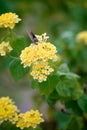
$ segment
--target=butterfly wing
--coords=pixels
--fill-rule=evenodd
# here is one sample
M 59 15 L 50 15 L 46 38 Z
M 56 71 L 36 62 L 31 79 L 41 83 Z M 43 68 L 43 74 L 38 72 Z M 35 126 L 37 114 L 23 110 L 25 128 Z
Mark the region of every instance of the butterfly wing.
M 30 31 L 31 32 L 28 32 L 30 39 L 35 43 L 39 42 L 38 41 L 37 37 Z

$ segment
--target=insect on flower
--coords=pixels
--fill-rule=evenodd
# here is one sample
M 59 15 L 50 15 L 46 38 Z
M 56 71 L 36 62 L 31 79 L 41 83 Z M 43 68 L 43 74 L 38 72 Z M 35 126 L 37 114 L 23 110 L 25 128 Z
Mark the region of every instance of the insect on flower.
M 29 32 L 28 33 L 28 34 L 33 43 L 37 44 L 38 40 L 36 36 L 34 36 L 36 35 L 32 33 L 32 31 L 31 31 Z

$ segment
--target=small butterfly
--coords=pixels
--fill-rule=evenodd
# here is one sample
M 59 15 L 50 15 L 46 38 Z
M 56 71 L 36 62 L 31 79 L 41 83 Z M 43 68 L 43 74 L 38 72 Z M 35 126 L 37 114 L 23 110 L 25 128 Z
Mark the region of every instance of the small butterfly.
M 36 36 L 32 33 L 32 31 L 31 31 L 27 33 L 29 34 L 29 36 L 33 43 L 37 44 L 38 40 Z

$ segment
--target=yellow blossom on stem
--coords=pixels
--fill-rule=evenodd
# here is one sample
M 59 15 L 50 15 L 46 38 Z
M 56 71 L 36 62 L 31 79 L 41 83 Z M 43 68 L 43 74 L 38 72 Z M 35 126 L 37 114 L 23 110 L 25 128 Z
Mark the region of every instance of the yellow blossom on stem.
M 55 70 L 48 65 L 48 62 L 45 61 L 41 61 L 39 62 L 38 62 L 32 66 L 32 70 L 30 74 L 34 77 L 33 78 L 38 80 L 38 82 L 41 82 L 46 81 L 48 75 L 50 75 L 50 73 L 51 73 Z
M 16 106 L 15 106 L 13 101 L 8 97 L 3 97 L 1 98 L 0 99 L 0 123 L 4 122 L 5 121 L 9 121 L 13 123 L 14 123 L 13 119 L 16 115 L 17 117 L 17 115 L 19 111 Z
M 87 31 L 83 31 L 79 33 L 78 33 L 76 37 L 76 41 L 81 43 L 81 42 L 87 45 Z
M 35 35 L 37 38 L 39 42 L 39 43 L 46 42 L 48 41 L 46 40 L 50 37 L 46 35 L 48 34 L 44 33 L 41 35 Z
M 17 127 L 21 127 L 19 128 L 23 129 L 27 127 L 31 127 L 36 128 L 38 124 L 39 124 L 44 121 L 42 117 L 42 113 L 41 115 L 38 110 L 31 110 L 25 113 L 21 113 L 14 118 L 14 121 Z
M 30 66 L 33 62 L 33 64 L 39 60 L 45 60 L 46 61 L 50 59 L 53 60 L 57 59 L 56 53 L 57 51 L 55 46 L 49 42 L 43 42 L 40 44 L 34 45 L 32 44 L 24 49 L 25 50 L 22 50 L 20 57 L 20 58 L 22 62 L 20 62 L 24 64 L 24 67 Z
M 8 28 L 13 29 L 16 23 L 18 23 L 21 19 L 17 17 L 19 16 L 15 14 L 17 13 L 13 13 L 9 12 L 10 13 L 7 13 L 0 15 L 0 28 Z
M 21 63 L 25 66 L 23 67 L 28 67 L 32 65 L 31 76 L 32 74 L 33 78 L 38 80 L 38 82 L 42 82 L 47 80 L 47 76 L 55 70 L 48 65 L 48 60 L 55 61 L 59 60 L 58 59 L 56 47 L 51 43 L 49 42 L 47 42 L 48 36 L 47 37 L 46 33 L 45 33 L 43 34 L 40 36 L 41 35 L 36 35 L 36 36 L 38 40 L 37 44 L 32 43 L 31 45 L 27 47 L 23 50 L 22 51 L 20 55 Z
M 7 42 L 3 41 L 0 45 L 0 55 L 3 56 L 4 56 L 9 53 L 12 49 L 12 48 L 9 43 L 10 42 Z

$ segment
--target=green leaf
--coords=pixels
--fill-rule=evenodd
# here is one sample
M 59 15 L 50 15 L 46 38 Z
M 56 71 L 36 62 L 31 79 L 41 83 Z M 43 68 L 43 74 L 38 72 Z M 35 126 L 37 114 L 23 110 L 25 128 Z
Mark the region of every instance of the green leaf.
M 75 79 L 80 77 L 76 74 L 70 72 L 68 73 L 64 73 L 59 71 L 56 73 L 60 76 L 65 76 L 69 79 L 73 79 L 71 78 Z
M 42 130 L 42 128 L 40 127 L 32 128 L 34 127 L 30 127 L 22 129 L 25 130 Z M 16 130 L 15 128 L 14 130 Z
M 16 125 L 12 125 L 11 129 L 9 130 L 22 130 L 18 127 L 16 127 Z
M 27 44 L 24 38 L 25 37 L 20 36 L 20 37 L 15 36 L 17 37 L 12 38 L 10 42 L 11 45 L 13 49 L 14 53 L 18 54 L 16 55 L 19 56 L 21 52 L 24 48 L 25 48 Z
M 1 124 L 0 125 L 0 130 L 11 130 L 12 124 L 11 122 L 5 121 Z
M 61 130 L 66 130 L 68 127 L 70 120 L 71 122 L 72 116 L 73 115 L 66 114 L 59 111 L 55 111 L 54 116 L 55 120 L 56 119 L 58 123 L 58 129 Z
M 77 102 L 82 111 L 87 112 L 87 95 L 82 96 L 81 98 L 79 98 Z
M 37 88 L 38 84 L 38 81 L 36 80 L 31 80 L 31 87 L 34 88 L 32 89 Z M 30 80 L 30 77 L 29 78 Z
M 66 73 L 70 72 L 68 67 L 67 64 L 63 63 L 65 64 L 61 64 L 58 69 L 58 72 L 65 73 Z
M 12 61 L 10 65 L 10 71 L 15 81 L 17 81 L 24 77 L 29 71 L 29 68 L 24 68 L 23 65 L 22 65 L 20 60 L 16 59 Z
M 76 116 L 74 116 L 70 122 L 68 126 L 67 130 L 82 130 L 82 125 L 80 124 L 83 124 L 83 120 L 80 118 Z
M 67 64 L 63 64 L 59 66 L 61 67 L 58 68 L 57 74 L 60 76 L 65 76 L 70 79 L 75 79 L 80 77 L 78 75 L 71 72 L 70 72 L 68 67 Z
M 56 89 L 59 95 L 65 97 L 71 97 L 73 88 L 74 88 L 75 83 L 70 80 L 65 78 L 66 77 L 61 77 L 61 78 L 58 83 L 56 87 Z
M 72 93 L 72 98 L 75 100 L 80 98 L 84 93 L 82 86 L 76 81 L 76 85 L 75 85 L 73 90 Z
M 83 90 L 79 83 L 78 84 L 77 80 L 69 79 L 66 77 L 60 77 L 60 79 L 56 87 L 56 89 L 59 95 L 63 97 L 72 97 L 73 99 L 77 99 L 81 96 L 83 95 Z
M 0 57 L 0 72 L 1 72 L 7 68 L 8 68 L 9 65 L 12 59 L 8 57 Z
M 37 128 L 33 128 L 33 130 L 42 130 L 42 128 L 40 127 L 35 127 Z
M 66 108 L 69 108 L 67 109 L 72 111 L 72 113 L 74 113 L 76 115 L 82 116 L 83 114 L 83 113 L 79 106 L 78 105 L 77 100 L 68 100 L 68 102 L 67 100 L 65 104 Z
M 47 81 L 45 81 L 41 83 L 39 83 L 39 89 L 41 93 L 42 94 L 46 94 L 44 95 L 52 93 L 54 89 L 55 89 L 58 82 L 58 77 L 55 75 L 51 75 L 53 76 L 48 77 Z
M 59 98 L 59 96 L 57 92 L 55 91 L 54 91 L 46 97 L 46 99 L 49 105 L 52 106 L 54 105 Z

